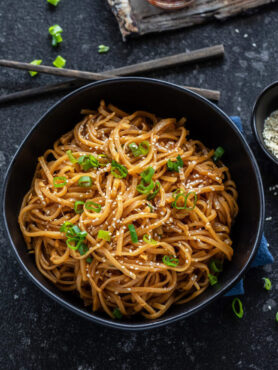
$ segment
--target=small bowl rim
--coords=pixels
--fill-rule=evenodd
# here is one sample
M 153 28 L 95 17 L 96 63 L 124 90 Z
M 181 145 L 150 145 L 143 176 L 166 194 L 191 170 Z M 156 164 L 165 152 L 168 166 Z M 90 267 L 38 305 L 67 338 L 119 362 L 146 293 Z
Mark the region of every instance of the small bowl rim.
M 185 318 L 201 310 L 213 302 L 232 288 L 242 277 L 250 265 L 256 255 L 263 232 L 265 209 L 265 202 L 262 179 L 256 159 L 247 141 L 241 132 L 228 115 L 213 103 L 200 95 L 188 89 L 175 84 L 157 79 L 142 77 L 119 77 L 93 82 L 79 88 L 71 92 L 60 99 L 55 103 L 44 113 L 40 117 L 25 136 L 13 157 L 9 165 L 5 175 L 2 194 L 2 209 L 6 234 L 18 261 L 20 265 L 34 284 L 48 296 L 72 312 L 97 324 L 110 328 L 131 331 L 141 331 L 161 327 Z M 181 93 L 185 92 L 194 97 L 202 103 L 209 105 L 211 109 L 221 116 L 232 129 L 239 138 L 248 156 L 257 181 L 256 185 L 258 189 L 260 215 L 256 232 L 256 237 L 250 254 L 245 264 L 241 269 L 231 280 L 227 285 L 212 293 L 212 295 L 203 302 L 189 310 L 176 314 L 172 317 L 166 318 L 156 322 L 151 321 L 140 323 L 122 323 L 109 318 L 95 316 L 94 312 L 87 312 L 52 292 L 30 272 L 28 268 L 20 257 L 16 246 L 14 243 L 9 230 L 5 209 L 8 182 L 13 168 L 14 162 L 31 135 L 38 127 L 45 118 L 58 106 L 83 91 L 102 84 L 118 83 L 119 82 L 145 82 L 151 84 L 173 88 Z
M 262 102 L 262 100 L 267 92 L 273 88 L 278 86 L 278 81 L 275 81 L 265 87 L 256 99 L 252 109 L 251 122 L 252 129 L 258 144 L 267 157 L 273 161 L 277 166 L 278 164 L 278 158 L 276 158 L 266 146 L 263 140 L 260 138 L 259 131 L 257 127 L 256 113 L 258 109 L 258 108 Z M 278 98 L 278 93 L 277 96 Z

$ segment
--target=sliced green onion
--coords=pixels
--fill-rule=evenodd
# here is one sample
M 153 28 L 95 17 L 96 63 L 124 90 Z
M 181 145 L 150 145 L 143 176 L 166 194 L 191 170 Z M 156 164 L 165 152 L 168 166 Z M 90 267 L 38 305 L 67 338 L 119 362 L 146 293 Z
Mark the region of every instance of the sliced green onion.
M 130 233 L 131 239 L 133 243 L 137 243 L 138 242 L 138 238 L 135 227 L 133 224 L 129 224 L 128 227 Z
M 128 172 L 127 168 L 124 166 L 120 164 L 114 160 L 112 160 L 111 167 L 111 172 L 114 177 L 119 178 L 125 178 L 127 176 Z
M 103 45 L 99 45 L 98 48 L 98 52 L 101 53 L 105 53 L 109 51 L 110 49 L 110 47 L 108 46 Z
M 147 205 L 150 209 L 151 212 L 153 212 L 153 207 L 149 202 Z
M 82 201 L 76 201 L 74 204 L 74 210 L 77 214 L 81 214 L 83 211 L 83 205 L 86 204 Z
M 272 289 L 272 284 L 269 278 L 265 278 L 265 277 L 263 278 L 264 282 L 264 288 L 269 291 L 270 290 Z
M 66 221 L 60 228 L 60 232 L 65 232 L 65 233 L 74 225 L 68 221 Z
M 78 163 L 82 168 L 82 169 L 86 171 L 93 167 L 95 168 L 99 168 L 100 165 L 98 160 L 97 159 L 97 158 L 92 155 L 83 155 L 78 158 Z
M 278 321 L 278 312 L 277 312 L 275 317 L 276 321 L 277 323 Z
M 106 154 L 100 154 L 99 156 L 98 154 L 99 162 L 99 166 L 104 167 L 109 163 L 109 160 Z M 107 161 L 105 162 L 103 162 L 103 159 Z
M 141 173 L 140 174 L 141 177 L 143 181 L 147 184 L 149 184 L 152 180 L 153 174 L 154 176 L 155 170 L 151 167 L 149 167 Z
M 92 186 L 92 180 L 90 176 L 81 176 L 78 181 L 79 186 L 84 187 L 88 187 Z
M 218 279 L 217 276 L 210 274 L 208 274 L 209 281 L 212 286 L 218 283 Z
M 140 143 L 139 146 L 135 143 L 133 142 L 130 144 L 129 145 L 130 150 L 131 150 L 134 157 L 139 157 L 139 156 L 148 154 L 150 145 L 148 141 L 144 141 Z
M 179 263 L 179 259 L 174 257 L 175 256 L 164 255 L 162 259 L 163 263 L 168 266 L 172 267 L 176 267 Z
M 129 147 L 132 152 L 132 153 L 134 157 L 138 157 L 142 154 L 140 150 L 139 149 L 138 145 L 135 143 L 133 142 L 129 144 Z
M 147 197 L 148 200 L 151 200 L 155 198 L 155 197 L 158 193 L 160 189 L 160 185 L 161 186 L 159 181 L 157 181 L 156 180 L 155 185 L 152 191 Z
M 59 4 L 60 0 L 47 0 L 48 3 L 54 6 L 57 6 Z
M 42 62 L 41 58 L 40 60 L 34 60 L 31 62 L 30 63 L 30 64 L 35 65 L 40 65 Z M 29 71 L 30 76 L 33 77 L 37 75 L 39 73 L 36 71 Z
M 155 185 L 153 181 L 151 180 L 150 184 L 146 185 L 141 181 L 139 184 L 140 185 L 137 185 L 136 189 L 139 193 L 144 194 L 149 194 L 154 187 Z
M 113 314 L 114 318 L 119 319 L 123 318 L 122 317 L 122 314 L 120 310 L 118 309 L 120 308 L 116 308 L 113 310 Z
M 158 242 L 156 240 L 152 239 L 150 234 L 144 234 L 143 239 L 143 241 L 147 243 L 148 244 L 156 245 Z
M 87 257 L 86 260 L 87 263 L 91 264 L 93 260 L 91 257 Z
M 215 162 L 217 161 L 221 158 L 225 151 L 224 151 L 223 147 L 219 146 L 220 147 L 217 147 L 212 158 L 213 158 L 214 163 Z
M 63 31 L 63 29 L 57 24 L 50 27 L 49 28 L 49 33 L 52 37 L 52 46 L 56 46 L 63 41 L 61 34 Z
M 192 192 L 187 193 L 187 195 L 186 195 L 183 193 L 178 193 L 175 198 L 174 202 L 172 203 L 172 207 L 180 210 L 181 209 L 189 210 L 190 211 L 194 209 L 196 205 L 197 201 L 197 196 L 196 192 L 190 191 Z M 187 201 L 188 197 L 190 194 L 194 194 L 194 203 L 193 207 L 187 207 Z M 184 205 L 182 206 L 181 207 L 177 205 L 177 202 L 180 197 L 184 198 Z
M 110 232 L 103 230 L 99 230 L 98 233 L 97 237 L 98 239 L 102 239 L 106 241 L 110 241 L 111 240 L 111 236 Z
M 168 160 L 167 164 L 167 168 L 170 172 L 171 171 L 179 172 L 179 168 L 182 168 L 184 164 L 180 155 L 178 155 L 176 159 L 176 161 L 174 161 Z
M 222 272 L 223 270 L 223 265 L 221 261 L 214 259 L 212 261 L 211 259 L 210 265 L 209 263 L 210 269 L 213 272 Z
M 85 243 L 81 243 L 79 247 L 78 246 L 78 250 L 81 256 L 82 255 L 83 255 L 87 253 L 89 249 L 87 245 Z
M 67 178 L 63 176 L 57 176 L 59 177 L 54 177 L 53 180 L 53 186 L 56 188 L 64 187 L 67 183 Z
M 77 250 L 78 248 L 78 242 L 79 242 L 78 238 L 70 237 L 72 238 L 68 238 L 66 241 L 67 246 L 71 249 L 73 250 Z
M 242 303 L 240 299 L 238 298 L 234 298 L 234 300 L 232 302 L 232 307 L 233 311 L 238 318 L 242 318 L 244 314 Z M 236 307 L 237 306 L 239 307 Z
M 71 162 L 72 164 L 73 162 L 73 164 L 78 162 L 77 160 L 73 155 L 71 150 L 67 150 L 69 151 L 66 151 L 66 153 L 68 157 Z
M 102 208 L 103 207 L 99 204 L 92 201 L 88 201 L 85 203 L 85 207 L 86 209 L 91 211 L 91 210 L 97 213 L 101 213 L 100 212 Z M 90 206 L 92 205 L 95 207 Z
M 65 59 L 61 56 L 59 54 L 53 62 L 53 65 L 58 68 L 63 68 L 66 64 L 66 59 Z

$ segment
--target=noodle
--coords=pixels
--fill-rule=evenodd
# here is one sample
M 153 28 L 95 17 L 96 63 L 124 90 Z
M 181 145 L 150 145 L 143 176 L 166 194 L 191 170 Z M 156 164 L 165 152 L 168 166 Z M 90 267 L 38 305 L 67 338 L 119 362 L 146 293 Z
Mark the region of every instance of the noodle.
M 148 112 L 138 111 L 130 115 L 111 105 L 107 106 L 103 100 L 97 111 L 84 110 L 85 118 L 74 129 L 64 135 L 40 158 L 30 190 L 24 198 L 19 216 L 19 223 L 29 251 L 33 252 L 38 270 L 61 290 L 78 292 L 85 305 L 91 305 L 93 311 L 104 311 L 113 319 L 140 313 L 148 319 L 159 318 L 173 304 L 184 304 L 201 294 L 218 276 L 220 269 L 212 270 L 211 263 L 216 261 L 218 268 L 226 260 L 232 260 L 233 252 L 230 231 L 234 219 L 238 212 L 236 187 L 230 176 L 228 168 L 219 160 L 215 163 L 212 158 L 215 152 L 206 148 L 200 141 L 187 139 L 188 132 L 184 126 L 185 118 L 178 121 L 173 118 L 161 119 Z

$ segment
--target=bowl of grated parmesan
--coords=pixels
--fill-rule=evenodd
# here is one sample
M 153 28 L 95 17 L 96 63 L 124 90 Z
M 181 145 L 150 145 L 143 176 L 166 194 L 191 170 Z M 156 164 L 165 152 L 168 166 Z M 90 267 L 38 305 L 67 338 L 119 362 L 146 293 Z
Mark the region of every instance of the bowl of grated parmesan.
M 265 153 L 274 163 L 278 164 L 278 82 L 275 82 L 270 85 L 266 87 L 256 100 L 253 110 L 252 115 L 252 125 L 253 131 L 258 142 L 260 146 Z

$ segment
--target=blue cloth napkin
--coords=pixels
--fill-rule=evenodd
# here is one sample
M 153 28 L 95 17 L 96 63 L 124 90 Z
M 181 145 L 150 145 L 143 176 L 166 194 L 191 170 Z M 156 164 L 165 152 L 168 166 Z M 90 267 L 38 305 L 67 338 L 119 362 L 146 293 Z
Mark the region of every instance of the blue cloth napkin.
M 269 264 L 274 262 L 274 259 L 272 255 L 268 249 L 268 243 L 264 235 L 263 234 L 262 239 L 257 254 L 254 259 L 251 265 L 251 267 L 263 266 L 264 265 Z M 232 288 L 226 295 L 227 296 L 241 295 L 244 294 L 243 278 L 239 283 Z M 241 132 L 243 134 L 243 130 L 241 121 L 240 117 L 234 116 L 230 117 L 234 123 Z

